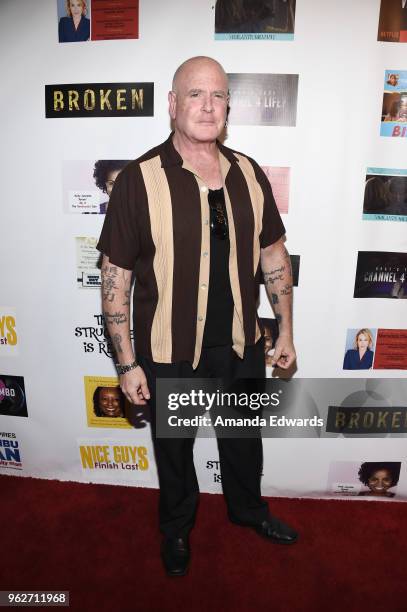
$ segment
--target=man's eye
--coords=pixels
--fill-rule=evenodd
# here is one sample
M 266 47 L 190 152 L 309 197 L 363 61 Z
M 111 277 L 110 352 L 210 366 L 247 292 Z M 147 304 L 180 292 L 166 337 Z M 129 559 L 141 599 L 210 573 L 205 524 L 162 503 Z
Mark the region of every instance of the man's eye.
M 191 92 L 191 97 L 198 97 L 199 93 L 200 92 L 193 92 L 192 94 Z

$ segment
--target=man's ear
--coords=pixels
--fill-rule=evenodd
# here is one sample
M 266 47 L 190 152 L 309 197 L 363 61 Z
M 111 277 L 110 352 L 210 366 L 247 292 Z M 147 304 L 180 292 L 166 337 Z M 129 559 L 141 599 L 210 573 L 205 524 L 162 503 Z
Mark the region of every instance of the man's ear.
M 171 119 L 175 120 L 176 116 L 176 93 L 173 91 L 169 91 L 168 96 L 169 108 L 169 112 Z

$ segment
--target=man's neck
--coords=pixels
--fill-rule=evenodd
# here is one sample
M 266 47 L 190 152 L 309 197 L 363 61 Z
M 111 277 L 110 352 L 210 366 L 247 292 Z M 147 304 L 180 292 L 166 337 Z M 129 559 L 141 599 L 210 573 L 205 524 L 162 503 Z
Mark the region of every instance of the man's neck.
M 218 147 L 216 141 L 202 142 L 190 140 L 178 132 L 176 130 L 173 139 L 173 145 L 182 158 L 186 160 L 191 159 L 195 159 L 199 157 L 210 159 L 208 158 L 218 159 Z

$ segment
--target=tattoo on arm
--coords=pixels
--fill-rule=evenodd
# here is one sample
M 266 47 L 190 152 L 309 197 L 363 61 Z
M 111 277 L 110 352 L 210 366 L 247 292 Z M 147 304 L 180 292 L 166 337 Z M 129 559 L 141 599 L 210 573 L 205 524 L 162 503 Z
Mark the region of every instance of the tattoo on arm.
M 127 322 L 127 317 L 125 313 L 119 312 L 118 311 L 113 314 L 111 314 L 107 312 L 104 313 L 105 320 L 107 324 L 115 324 L 119 325 Z
M 122 340 L 122 336 L 121 335 L 116 333 L 117 334 L 114 334 L 112 339 L 117 352 L 118 353 L 122 353 L 123 351 L 121 345 Z
M 277 321 L 278 324 L 280 325 L 282 321 L 282 315 L 278 313 L 276 313 L 275 317 Z
M 275 269 L 270 271 L 271 272 L 264 272 L 264 280 L 265 286 L 269 284 L 274 284 L 275 281 L 279 280 L 283 280 L 283 279 L 285 268 L 284 264 L 280 267 Z
M 288 295 L 292 294 L 292 285 L 286 284 L 280 291 L 280 295 Z
M 272 304 L 274 305 L 279 303 L 278 295 L 274 293 L 272 293 L 271 296 L 272 300 Z
M 110 266 L 106 265 L 102 267 L 102 293 L 103 301 L 113 302 L 115 297 L 115 292 L 118 288 L 115 281 L 118 275 L 116 266 Z
M 123 304 L 123 306 L 131 305 L 130 304 L 130 289 L 125 291 L 125 300 Z

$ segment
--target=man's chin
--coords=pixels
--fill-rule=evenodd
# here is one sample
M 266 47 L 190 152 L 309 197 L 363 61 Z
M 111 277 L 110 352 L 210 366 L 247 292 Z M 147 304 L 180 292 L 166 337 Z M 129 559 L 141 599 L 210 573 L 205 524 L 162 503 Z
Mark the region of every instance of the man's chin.
M 200 124 L 199 128 L 194 132 L 193 137 L 199 142 L 209 142 L 214 141 L 217 139 L 221 132 L 216 125 L 212 124 Z

